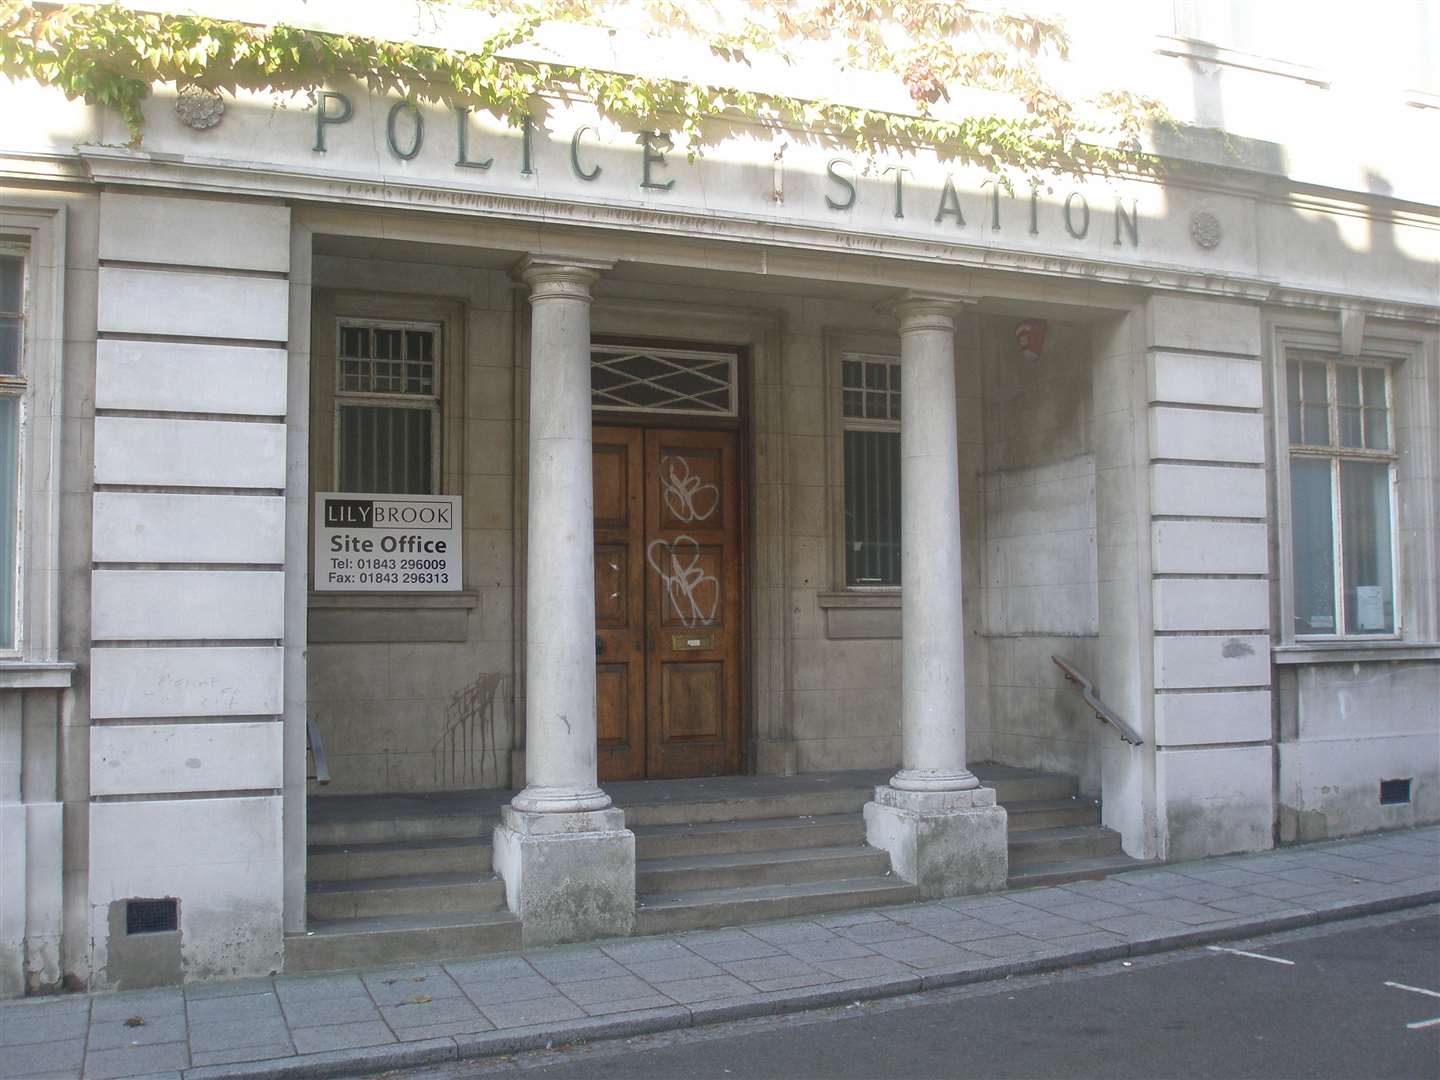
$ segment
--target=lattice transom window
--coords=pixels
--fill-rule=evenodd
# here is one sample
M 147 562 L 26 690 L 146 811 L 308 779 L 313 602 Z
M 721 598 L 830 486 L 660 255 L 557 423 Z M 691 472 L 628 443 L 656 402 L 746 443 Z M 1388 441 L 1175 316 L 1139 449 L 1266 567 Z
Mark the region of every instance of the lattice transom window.
M 737 357 L 734 353 L 655 348 L 639 349 L 624 346 L 592 345 L 592 406 L 598 410 L 638 410 L 656 412 L 734 416 L 738 414 L 737 385 Z

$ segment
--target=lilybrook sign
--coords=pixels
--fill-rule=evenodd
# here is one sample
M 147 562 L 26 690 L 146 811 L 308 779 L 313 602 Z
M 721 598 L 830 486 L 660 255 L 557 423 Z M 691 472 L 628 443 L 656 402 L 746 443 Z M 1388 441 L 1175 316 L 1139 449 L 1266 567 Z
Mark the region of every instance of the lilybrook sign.
M 945 172 L 939 185 L 919 186 L 914 167 L 893 163 L 876 168 L 894 220 L 930 220 L 938 227 L 965 228 L 967 205 L 978 224 L 997 232 L 1010 228 L 1025 229 L 1032 237 L 1056 226 L 1038 187 L 1013 193 L 995 176 L 981 181 L 980 190 L 958 188 L 953 172 Z M 663 131 L 641 131 L 634 136 L 639 152 L 634 157 L 630 184 L 645 194 L 675 191 L 681 179 L 672 173 L 669 154 L 675 147 Z M 427 139 L 426 114 L 414 102 L 402 99 L 390 104 L 383 123 L 387 153 L 398 162 L 410 162 L 420 155 Z M 326 153 L 357 114 L 349 96 L 334 90 L 316 93 L 313 152 Z M 861 173 L 852 159 L 838 155 L 825 162 L 826 210 L 838 214 L 856 209 L 862 198 Z M 597 151 L 603 148 L 597 126 L 588 123 L 575 126 L 569 139 L 568 165 L 573 178 L 585 183 L 597 183 L 614 172 L 597 161 Z M 449 140 L 455 169 L 485 172 L 496 166 L 495 155 L 485 156 L 472 142 L 474 121 L 469 108 L 454 108 Z M 1059 204 L 1059 227 L 1074 240 L 1087 240 L 1092 230 L 1092 206 L 1084 191 L 1070 190 Z M 1139 248 L 1140 216 L 1137 200 L 1114 195 L 1111 216 L 1113 247 Z M 519 125 L 518 177 L 527 178 L 536 174 L 536 123 L 526 115 Z M 783 201 L 778 190 L 770 197 Z
M 458 591 L 462 588 L 461 555 L 461 499 L 457 496 L 408 496 L 383 494 L 317 493 L 315 509 L 315 569 L 312 587 L 318 591 Z

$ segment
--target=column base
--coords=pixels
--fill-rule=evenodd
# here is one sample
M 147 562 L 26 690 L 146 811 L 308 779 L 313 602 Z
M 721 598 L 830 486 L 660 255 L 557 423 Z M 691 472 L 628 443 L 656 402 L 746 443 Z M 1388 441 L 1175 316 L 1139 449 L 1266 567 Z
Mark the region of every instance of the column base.
M 525 946 L 572 942 L 633 934 L 636 910 L 634 833 L 624 827 L 624 812 L 616 808 L 580 813 L 529 813 L 505 806 L 494 832 L 493 861 L 495 870 L 505 883 L 508 908 L 522 921 L 522 939 Z
M 867 843 L 890 853 L 894 873 L 918 887 L 924 899 L 1003 890 L 1008 876 L 1008 832 L 1006 811 L 995 802 L 995 790 L 981 787 L 960 791 L 932 792 L 903 791 L 879 785 L 874 800 L 864 806 Z

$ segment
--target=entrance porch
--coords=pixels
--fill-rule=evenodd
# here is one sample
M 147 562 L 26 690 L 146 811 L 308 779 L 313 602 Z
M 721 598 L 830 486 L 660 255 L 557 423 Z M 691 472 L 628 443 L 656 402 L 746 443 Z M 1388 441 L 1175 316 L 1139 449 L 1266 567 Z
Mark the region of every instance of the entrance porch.
M 863 808 L 890 776 L 889 770 L 853 770 L 789 776 L 733 776 L 678 780 L 611 782 L 605 786 L 636 836 L 636 934 L 658 934 L 917 900 L 920 891 L 893 874 L 888 853 L 866 844 Z M 405 794 L 314 797 L 309 801 L 308 932 L 286 938 L 286 971 L 295 972 L 515 950 L 524 944 L 520 919 L 506 909 L 504 884 L 492 869 L 491 837 L 513 793 L 502 788 Z M 980 762 L 973 770 L 1008 812 L 1009 885 L 1012 889 L 1096 877 L 1142 865 L 1120 852 L 1120 835 L 1101 826 L 1099 802 L 1081 796 L 1074 777 Z

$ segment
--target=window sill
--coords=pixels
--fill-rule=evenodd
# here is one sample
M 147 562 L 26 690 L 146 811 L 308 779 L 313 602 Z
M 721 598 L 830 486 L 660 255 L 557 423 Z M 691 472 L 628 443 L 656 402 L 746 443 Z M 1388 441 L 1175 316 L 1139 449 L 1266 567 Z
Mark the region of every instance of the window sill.
M 307 640 L 311 644 L 354 645 L 375 644 L 463 643 L 467 641 L 471 614 L 479 605 L 479 594 L 475 590 L 449 593 L 310 593 Z
M 356 610 L 473 609 L 479 605 L 479 594 L 475 590 L 443 593 L 424 592 L 402 593 L 325 593 L 311 592 L 308 597 L 308 607 L 312 610 Z
M 821 592 L 816 596 L 820 609 L 899 609 L 901 605 L 901 593 L 898 588 L 883 590 L 866 590 Z
M 0 660 L 0 689 L 68 689 L 71 685 L 76 664 L 71 662 L 10 660 Z
M 868 591 L 821 592 L 816 599 L 824 614 L 825 636 L 831 640 L 893 640 L 901 638 L 901 592 L 897 589 Z
M 1157 35 L 1155 50 L 1159 55 L 1174 57 L 1194 62 L 1221 65 L 1289 78 L 1323 88 L 1329 88 L 1333 79 L 1322 69 L 1274 58 L 1261 56 L 1227 48 L 1205 41 L 1177 35 Z
M 1271 651 L 1274 664 L 1280 665 L 1297 665 L 1326 663 L 1379 662 L 1440 659 L 1440 643 L 1387 640 L 1365 642 L 1349 640 L 1330 642 L 1311 642 L 1273 646 Z

